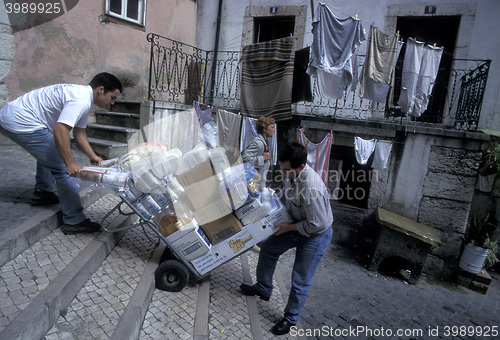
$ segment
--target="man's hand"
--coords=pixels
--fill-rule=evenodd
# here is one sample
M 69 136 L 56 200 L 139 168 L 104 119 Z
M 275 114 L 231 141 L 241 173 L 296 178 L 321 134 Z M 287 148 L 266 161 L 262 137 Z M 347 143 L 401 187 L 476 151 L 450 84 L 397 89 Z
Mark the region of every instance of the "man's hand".
M 67 172 L 70 176 L 75 177 L 77 176 L 79 171 L 81 167 L 78 164 L 74 163 L 69 165 L 66 168 Z
M 270 153 L 268 152 L 264 152 L 263 155 L 263 159 L 266 160 L 270 160 L 271 156 L 270 158 Z
M 93 165 L 97 165 L 103 161 L 104 160 L 100 157 L 96 155 L 95 156 L 95 157 L 90 158 L 90 163 Z
M 276 226 L 280 228 L 277 232 L 274 233 L 275 236 L 291 231 L 297 230 L 295 224 L 289 224 L 275 223 L 275 227 Z

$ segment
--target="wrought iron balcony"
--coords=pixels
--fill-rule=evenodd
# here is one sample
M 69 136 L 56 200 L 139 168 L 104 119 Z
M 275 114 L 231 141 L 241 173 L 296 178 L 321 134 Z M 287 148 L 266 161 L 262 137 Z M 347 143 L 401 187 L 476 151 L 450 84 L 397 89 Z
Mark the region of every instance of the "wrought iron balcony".
M 239 110 L 240 102 L 240 51 L 207 51 L 155 34 L 149 33 L 147 38 L 150 43 L 150 67 L 148 96 L 150 100 L 190 104 L 195 101 L 227 109 Z M 450 67 L 441 68 L 436 80 L 428 108 L 417 121 L 463 130 L 476 130 L 478 123 L 491 60 L 451 59 Z M 296 104 L 294 111 L 300 114 L 352 119 L 380 119 L 402 122 L 408 119 L 397 106 L 397 100 L 399 93 L 402 64 L 400 61 L 396 67 L 395 100 L 392 104 L 387 103 L 377 103 L 360 98 L 358 90 L 346 92 L 341 100 L 332 100 L 322 97 L 315 97 L 313 102 L 300 102 Z M 360 67 L 364 62 L 364 56 L 360 55 L 358 61 Z

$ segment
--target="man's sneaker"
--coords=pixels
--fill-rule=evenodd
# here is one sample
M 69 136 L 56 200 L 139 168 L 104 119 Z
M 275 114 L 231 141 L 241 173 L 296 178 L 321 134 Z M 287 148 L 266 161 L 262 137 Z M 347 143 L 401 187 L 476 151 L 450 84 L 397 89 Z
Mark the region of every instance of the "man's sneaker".
M 61 226 L 61 229 L 65 235 L 71 234 L 88 233 L 92 233 L 97 232 L 101 230 L 101 225 L 98 223 L 90 221 L 90 219 L 87 219 L 82 222 L 74 225 L 65 224 Z
M 33 205 L 42 206 L 55 204 L 59 203 L 59 199 L 57 195 L 53 192 L 43 191 L 36 189 L 35 189 L 32 196 L 31 201 Z

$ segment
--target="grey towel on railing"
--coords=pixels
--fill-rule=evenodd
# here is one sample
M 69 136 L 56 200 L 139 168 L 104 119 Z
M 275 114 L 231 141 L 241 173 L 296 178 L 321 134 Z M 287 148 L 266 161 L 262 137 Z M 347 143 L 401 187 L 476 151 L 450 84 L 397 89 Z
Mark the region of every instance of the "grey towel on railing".
M 293 58 L 292 54 L 293 46 L 293 37 L 287 37 L 266 42 L 249 45 L 244 47 L 240 61 L 242 65 L 241 88 L 241 112 L 254 117 L 265 115 L 273 116 L 276 120 L 291 119 L 291 94 L 293 74 Z

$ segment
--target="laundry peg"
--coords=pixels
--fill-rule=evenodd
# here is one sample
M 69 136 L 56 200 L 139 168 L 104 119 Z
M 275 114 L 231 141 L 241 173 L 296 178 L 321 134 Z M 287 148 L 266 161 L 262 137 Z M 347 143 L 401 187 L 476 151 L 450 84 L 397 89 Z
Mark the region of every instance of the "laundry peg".
M 436 43 L 434 43 L 433 47 L 434 45 L 434 49 L 436 47 Z
M 358 19 L 358 14 L 356 14 L 355 17 L 355 19 Z

